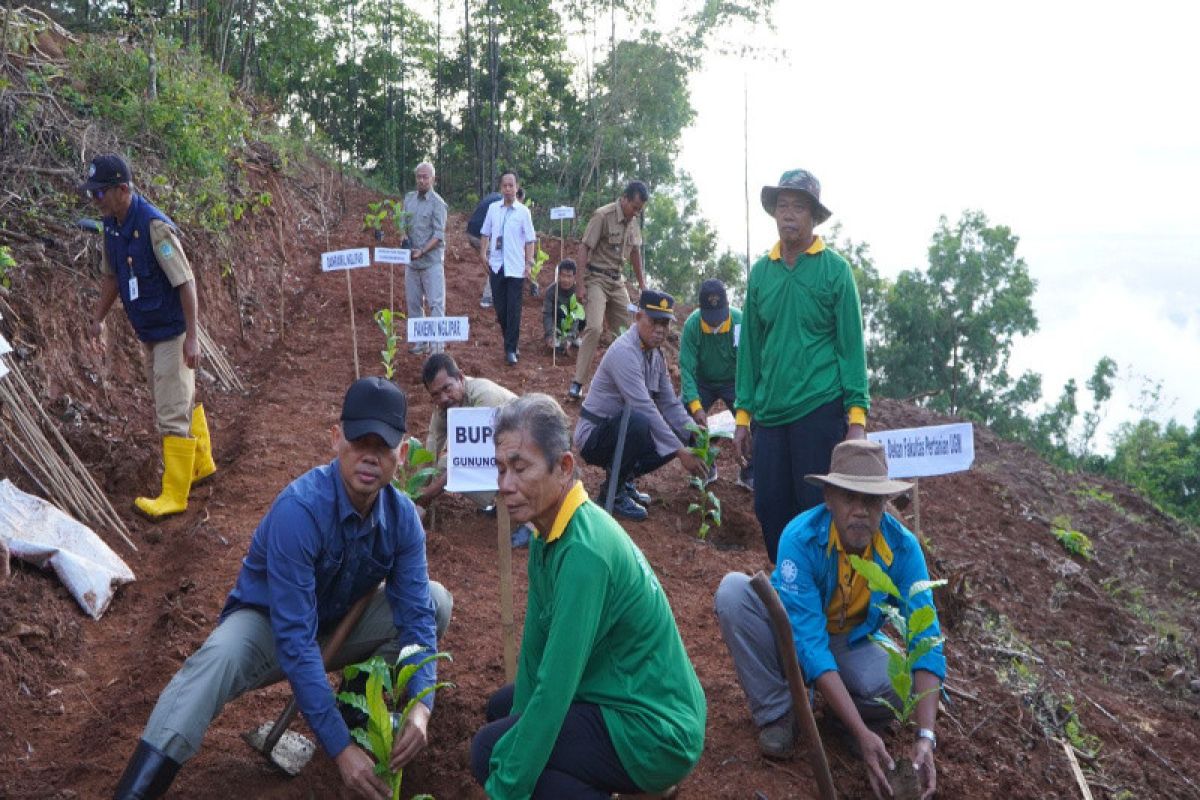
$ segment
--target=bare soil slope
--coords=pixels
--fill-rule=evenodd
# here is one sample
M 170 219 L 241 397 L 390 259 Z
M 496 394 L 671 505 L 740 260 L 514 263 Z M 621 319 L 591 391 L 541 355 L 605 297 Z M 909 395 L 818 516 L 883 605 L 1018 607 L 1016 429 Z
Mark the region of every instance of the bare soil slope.
M 22 348 L 21 368 L 60 416 L 67 435 L 132 526 L 139 553 L 112 542 L 138 574 L 99 623 L 87 620 L 52 577 L 18 564 L 0 592 L 0 797 L 104 797 L 111 791 L 161 688 L 210 632 L 252 533 L 276 493 L 298 474 L 330 457 L 328 432 L 353 372 L 345 277 L 318 272 L 320 250 L 371 244 L 359 227 L 370 193 L 318 167 L 304 168 L 287 178 L 251 158 L 251 184 L 273 192 L 276 202 L 228 243 L 193 235 L 187 243 L 200 278 L 205 324 L 235 362 L 249 393 L 235 397 L 203 384 L 221 472 L 194 492 L 188 513 L 153 527 L 127 512 L 133 497 L 153 485 L 158 467 L 151 408 L 132 334 L 114 311 L 107 354 L 83 342 L 83 319 L 95 295 L 82 233 L 18 249 L 23 268 L 5 304 L 4 332 Z M 1027 449 L 978 429 L 974 470 L 921 483 L 921 525 L 936 572 L 952 581 L 939 600 L 946 621 L 951 690 L 940 721 L 939 796 L 951 798 L 1061 798 L 1080 795 L 1059 738 L 1073 736 L 1094 795 L 1107 798 L 1200 797 L 1200 731 L 1195 652 L 1200 586 L 1196 536 L 1121 486 L 1051 470 Z M 716 487 L 726 506 L 725 525 L 704 542 L 694 539 L 695 518 L 685 515 L 690 491 L 677 465 L 670 465 L 641 486 L 655 497 L 648 522 L 626 525 L 662 579 L 709 700 L 708 740 L 702 761 L 680 794 L 687 798 L 815 798 L 815 785 L 803 760 L 772 764 L 757 755 L 753 728 L 712 615 L 712 595 L 725 572 L 766 567 L 750 496 L 722 477 Z M 441 504 L 428 543 L 431 572 L 456 595 L 455 617 L 443 645 L 456 658 L 440 672 L 457 687 L 439 695 L 430 748 L 406 773 L 405 796 L 425 790 L 443 799 L 483 797 L 468 773 L 468 742 L 483 720 L 483 701 L 502 682 L 494 523 L 455 499 Z M 336 768 L 320 754 L 296 780 L 280 776 L 242 742 L 238 733 L 276 716 L 288 696 L 286 684 L 239 699 L 213 724 L 200 755 L 180 772 L 174 797 L 326 798 L 342 796 Z M 452 216 L 447 259 L 448 313 L 471 316 L 472 341 L 450 349 L 468 374 L 491 377 L 517 392 L 544 391 L 561 398 L 572 373 L 541 347 L 540 300 L 526 299 L 520 366 L 505 368 L 494 316 L 477 305 L 484 274 L 466 242 L 462 216 Z M 379 374 L 380 336 L 369 315 L 389 302 L 386 267 L 352 274 L 360 358 L 365 373 Z M 419 380 L 420 358 L 400 351 L 397 380 L 409 394 L 412 432 L 423 436 L 432 408 Z M 832 734 L 825 743 L 844 797 L 869 795 L 863 772 Z M 873 427 L 905 427 L 943 421 L 911 406 L 883 400 L 872 408 Z M 1067 554 L 1051 534 L 1051 521 L 1061 514 L 1095 543 L 1094 561 Z M 525 555 L 514 558 L 518 610 L 523 606 Z M 13 464 L 0 456 L 2 473 L 31 488 Z M 403 308 L 402 274 L 397 273 L 396 306 Z M 910 740 L 898 735 L 889 742 L 895 753 Z M 736 474 L 726 453 L 721 474 Z M 231 263 L 236 281 L 219 274 Z M 545 245 L 556 261 L 557 241 Z

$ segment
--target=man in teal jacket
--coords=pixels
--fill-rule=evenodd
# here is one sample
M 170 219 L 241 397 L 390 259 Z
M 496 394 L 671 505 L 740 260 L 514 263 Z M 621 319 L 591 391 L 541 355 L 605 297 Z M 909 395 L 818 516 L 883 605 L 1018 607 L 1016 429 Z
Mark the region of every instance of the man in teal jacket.
M 850 567 L 849 554 L 876 562 L 906 598 L 912 586 L 929 579 L 924 557 L 917 538 L 883 509 L 888 497 L 907 490 L 912 485 L 889 479 L 883 445 L 865 440 L 849 440 L 835 447 L 829 474 L 806 476 L 809 481 L 824 487 L 825 502 L 796 517 L 784 530 L 772 581 L 789 616 L 798 658 L 805 680 L 819 691 L 863 758 L 875 794 L 882 797 L 893 762 L 880 736 L 869 726 L 890 720 L 891 711 L 878 698 L 898 704 L 888 676 L 888 655 L 879 642 L 885 618 L 878 606 L 895 600 L 884 594 L 871 592 L 864 579 Z M 715 605 L 722 633 L 759 730 L 759 747 L 767 757 L 786 758 L 795 746 L 790 694 L 778 658 L 766 610 L 743 573 L 726 574 L 717 592 Z M 913 665 L 913 692 L 926 694 L 916 708 L 918 730 L 911 757 L 922 781 L 923 798 L 931 797 L 937 784 L 934 757 L 938 689 L 945 676 L 945 660 L 940 642 Z M 915 594 L 905 611 L 909 619 L 918 608 L 934 606 L 929 588 Z M 916 640 L 941 638 L 935 610 L 934 621 Z
M 701 758 L 707 711 L 703 691 L 687 654 L 663 589 L 643 554 L 611 516 L 589 500 L 578 475 L 567 419 L 555 400 L 532 393 L 499 409 L 495 429 L 499 496 L 516 522 L 532 522 L 537 532 L 529 548 L 527 609 L 515 685 L 499 690 L 488 703 L 488 724 L 475 735 L 471 750 L 472 772 L 492 800 L 607 798 L 613 793 L 661 792 L 684 778 Z

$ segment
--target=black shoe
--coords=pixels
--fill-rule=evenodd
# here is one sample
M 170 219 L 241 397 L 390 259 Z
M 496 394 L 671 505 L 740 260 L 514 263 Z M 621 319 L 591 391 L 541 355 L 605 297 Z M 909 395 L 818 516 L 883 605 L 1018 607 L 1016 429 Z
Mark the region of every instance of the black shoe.
M 335 706 L 349 729 L 361 728 L 365 730 L 369 720 L 368 715 L 361 710 L 338 699 Z M 348 679 L 343 677 L 339 685 L 337 693 L 347 692 L 365 696 L 367 683 L 367 676 L 366 672 L 360 672 L 354 679 Z
M 648 515 L 646 508 L 641 505 L 629 495 L 625 494 L 618 494 L 614 502 L 613 511 L 613 515 L 634 521 L 641 521 L 646 519 Z
M 652 500 L 651 496 L 638 490 L 635 485 L 633 479 L 629 479 L 621 486 L 623 493 L 631 497 L 639 504 L 643 506 L 648 506 Z
M 510 351 L 506 353 L 506 363 L 511 366 L 512 365 L 516 365 L 518 362 L 518 355 L 514 352 Z
M 582 384 L 573 381 L 570 386 L 567 393 L 567 400 L 580 401 L 582 397 Z
M 138 744 L 126 767 L 114 792 L 114 800 L 151 800 L 164 796 L 182 764 L 171 759 L 159 750 L 143 740 L 139 740 Z

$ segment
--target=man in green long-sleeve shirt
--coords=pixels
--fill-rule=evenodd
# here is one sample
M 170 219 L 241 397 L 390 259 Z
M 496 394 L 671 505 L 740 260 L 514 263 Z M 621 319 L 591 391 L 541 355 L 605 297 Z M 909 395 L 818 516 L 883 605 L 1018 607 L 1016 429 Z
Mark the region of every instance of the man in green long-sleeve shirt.
M 775 563 L 780 533 L 794 516 L 822 502 L 821 491 L 805 482 L 804 475 L 828 473 L 833 448 L 843 439 L 864 438 L 869 399 L 860 302 L 849 264 L 813 233 L 832 213 L 820 203 L 820 183 L 806 170 L 791 170 L 783 174 L 777 186 L 762 187 L 763 208 L 775 218 L 780 240 L 753 268 L 748 282 L 738 360 L 736 390 L 738 408 L 735 441 L 740 457 L 755 464 L 755 508 L 770 561 Z
M 719 398 L 732 413 L 737 407 L 735 386 L 738 345 L 742 321 L 742 312 L 729 304 L 725 285 L 719 279 L 708 279 L 701 284 L 697 307 L 687 319 L 683 327 L 679 355 L 681 387 L 680 398 L 697 425 L 707 427 L 707 414 Z M 747 463 L 740 471 L 736 484 L 753 491 L 752 469 Z
M 706 715 L 705 697 L 681 639 L 663 589 L 643 555 L 616 521 L 590 500 L 577 477 L 567 418 L 552 398 L 533 393 L 500 409 L 495 427 L 499 496 L 516 522 L 532 521 L 537 533 L 530 547 L 527 610 L 515 685 L 498 691 L 488 703 L 488 724 L 475 735 L 471 750 L 472 772 L 493 800 L 539 797 L 556 798 L 606 797 L 612 793 L 660 792 L 684 778 L 698 762 L 703 746 Z

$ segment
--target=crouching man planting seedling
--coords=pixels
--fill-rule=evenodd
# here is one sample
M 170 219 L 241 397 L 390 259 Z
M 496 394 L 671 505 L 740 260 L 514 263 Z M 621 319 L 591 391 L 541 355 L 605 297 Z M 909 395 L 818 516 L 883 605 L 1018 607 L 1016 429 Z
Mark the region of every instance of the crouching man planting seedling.
M 823 486 L 824 502 L 792 519 L 781 535 L 778 563 L 771 580 L 790 619 L 798 660 L 807 682 L 822 694 L 835 725 L 844 730 L 851 750 L 862 757 L 875 797 L 894 796 L 888 779 L 895 765 L 879 733 L 897 710 L 902 722 L 915 715 L 917 730 L 910 752 L 922 800 L 932 797 L 936 788 L 935 766 L 937 695 L 946 670 L 941 636 L 924 557 L 916 537 L 883 508 L 889 497 L 911 489 L 911 483 L 889 480 L 883 445 L 866 440 L 849 440 L 835 446 L 829 474 L 805 476 L 808 481 Z M 767 757 L 786 758 L 793 752 L 795 732 L 790 695 L 768 620 L 768 613 L 744 574 L 730 573 L 724 577 L 714 600 L 720 626 L 759 732 L 759 748 Z M 905 656 L 880 630 L 889 621 L 905 639 Z M 853 567 L 856 556 L 870 580 Z
M 451 615 L 452 597 L 441 585 L 428 579 L 424 532 L 412 502 L 389 483 L 405 454 L 406 396 L 396 385 L 379 377 L 356 380 L 345 395 L 340 422 L 331 432 L 335 460 L 306 472 L 282 491 L 256 530 L 216 629 L 163 690 L 115 792 L 117 800 L 147 800 L 164 796 L 181 765 L 197 753 L 207 729 L 227 702 L 249 691 L 286 679 L 290 683 L 297 705 L 327 755 L 335 761 L 345 785 L 362 798 L 386 800 L 391 792 L 375 773 L 375 761 L 353 741 L 345 718 L 356 709 L 338 706 L 325 672 L 378 655 L 394 661 L 402 646 L 413 643 L 432 652 Z M 412 670 L 406 689 L 419 702 L 406 708 L 407 720 L 392 744 L 390 767 L 400 769 L 424 749 L 436 685 L 436 662 L 427 659 Z M 350 608 L 367 595 L 372 598 L 340 648 L 324 664 L 321 650 Z

